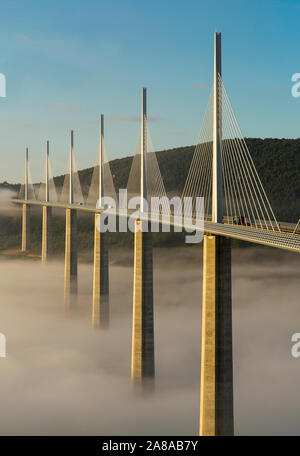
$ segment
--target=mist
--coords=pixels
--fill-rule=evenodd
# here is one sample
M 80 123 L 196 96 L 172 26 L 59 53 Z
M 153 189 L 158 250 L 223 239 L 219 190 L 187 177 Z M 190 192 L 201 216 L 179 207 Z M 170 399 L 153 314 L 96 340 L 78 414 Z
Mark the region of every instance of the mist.
M 133 273 L 131 251 L 113 249 L 111 253 L 110 278 L 110 329 L 105 331 L 92 330 L 91 322 L 92 265 L 79 263 L 79 287 L 78 308 L 70 315 L 65 313 L 63 299 L 64 262 L 57 261 L 42 267 L 39 260 L 17 259 L 0 259 L 1 332 L 7 336 L 7 358 L 0 358 L 0 396 L 1 400 L 0 431 L 2 435 L 197 435 L 199 424 L 201 325 L 202 248 L 197 247 L 154 249 L 155 346 L 156 366 L 155 393 L 145 396 L 137 394 L 130 382 L 131 330 Z M 300 425 L 296 422 L 300 411 L 298 388 L 300 378 L 300 360 L 291 357 L 291 335 L 300 331 L 299 288 L 299 257 L 295 254 L 263 248 L 250 248 L 233 250 L 233 313 L 235 433 L 244 435 L 273 434 L 300 434 Z
M 0 188 L 0 215 L 10 216 L 17 215 L 19 212 L 18 207 L 13 202 L 13 198 L 17 197 L 17 192 L 14 191 L 10 189 L 6 189 L 2 188 L 1 190 Z

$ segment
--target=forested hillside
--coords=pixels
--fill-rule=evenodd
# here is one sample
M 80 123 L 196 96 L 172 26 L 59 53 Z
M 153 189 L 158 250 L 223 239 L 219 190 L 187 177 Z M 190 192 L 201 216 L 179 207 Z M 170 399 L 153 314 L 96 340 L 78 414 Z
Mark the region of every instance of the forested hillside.
M 279 221 L 296 222 L 300 217 L 300 139 L 293 140 L 289 139 L 264 139 L 248 138 L 246 141 L 260 177 L 276 216 Z M 157 152 L 157 157 L 167 192 L 171 194 L 181 194 L 191 161 L 195 146 L 188 146 Z M 1 214 L 0 227 L 0 247 L 4 248 L 8 247 L 19 246 L 20 242 L 21 229 L 20 216 L 8 216 Z M 126 188 L 129 173 L 132 161 L 132 156 L 115 160 L 110 163 L 116 190 L 120 188 Z M 91 250 L 93 243 L 93 217 L 81 215 L 79 219 L 78 236 L 80 250 Z M 56 217 L 54 221 L 54 234 L 53 245 L 56 252 L 63 253 L 64 245 L 64 217 Z M 34 210 L 32 220 L 32 240 L 33 250 L 40 252 L 41 232 L 41 218 L 40 211 Z M 156 233 L 153 239 L 154 245 L 169 245 L 183 242 L 183 236 L 179 233 L 171 235 L 167 233 Z M 111 234 L 111 243 L 121 245 L 132 245 L 132 233 Z M 84 195 L 89 187 L 93 168 L 78 171 Z M 0 188 L 12 189 L 17 192 L 21 185 L 5 183 L 0 184 Z M 64 176 L 56 176 L 55 181 L 58 188 L 62 186 Z
M 300 139 L 270 139 L 246 138 L 246 141 L 259 175 L 276 216 L 280 221 L 297 221 L 300 217 Z M 157 157 L 167 192 L 181 194 L 191 161 L 195 146 L 186 146 L 157 152 Z M 132 161 L 132 156 L 120 159 L 114 160 L 110 163 L 116 189 L 122 188 L 126 188 L 129 173 Z M 87 189 L 91 180 L 92 168 L 88 168 L 79 172 L 80 179 L 83 189 Z M 56 183 L 60 185 L 62 184 L 64 176 L 56 177 Z

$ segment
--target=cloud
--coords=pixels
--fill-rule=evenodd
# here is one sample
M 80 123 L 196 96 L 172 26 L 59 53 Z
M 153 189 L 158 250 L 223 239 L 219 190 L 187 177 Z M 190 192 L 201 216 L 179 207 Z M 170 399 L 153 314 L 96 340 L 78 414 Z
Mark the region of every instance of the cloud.
M 123 122 L 139 122 L 140 120 L 140 116 L 126 114 L 116 115 L 111 117 L 110 119 L 114 121 Z M 160 120 L 160 116 L 150 115 L 146 118 L 151 122 Z
M 16 206 L 12 201 L 12 198 L 16 197 L 17 195 L 16 191 L 3 187 L 6 184 L 2 183 L 1 185 L 0 192 L 0 216 L 4 215 L 8 216 L 10 215 L 14 215 L 18 214 L 18 210 Z
M 70 112 L 75 111 L 79 109 L 79 107 L 80 106 L 71 104 L 63 103 L 53 103 L 55 104 L 51 104 L 47 105 L 47 109 L 50 110 L 57 111 Z
M 213 85 L 207 82 L 201 81 L 199 81 L 194 83 L 193 82 L 192 87 L 199 88 L 205 90 L 207 90 L 211 88 L 212 86 Z
M 156 382 L 154 394 L 146 397 L 134 394 L 130 380 L 132 297 L 133 274 L 132 267 L 132 251 L 110 250 L 111 258 L 116 260 L 110 267 L 110 289 L 111 323 L 108 331 L 96 331 L 91 328 L 90 315 L 92 280 L 92 265 L 79 263 L 79 300 L 76 312 L 67 318 L 63 310 L 63 285 L 64 265 L 62 261 L 53 262 L 42 268 L 39 261 L 0 259 L 0 291 L 1 313 L 0 331 L 7 336 L 7 358 L 0 358 L 1 377 L 0 388 L 1 405 L 0 424 L 0 435 L 194 435 L 198 434 L 201 351 L 201 286 L 202 252 L 199 247 L 184 249 L 154 249 Z M 299 423 L 300 398 L 298 393 L 300 377 L 300 359 L 291 358 L 291 333 L 299 331 L 299 258 L 296 254 L 260 248 L 233 249 L 233 316 L 235 433 L 244 435 L 268 434 L 300 434 Z M 127 256 L 126 266 L 120 266 L 121 253 Z
M 16 34 L 15 37 L 20 40 L 27 41 L 30 39 L 29 36 L 28 36 L 24 34 Z

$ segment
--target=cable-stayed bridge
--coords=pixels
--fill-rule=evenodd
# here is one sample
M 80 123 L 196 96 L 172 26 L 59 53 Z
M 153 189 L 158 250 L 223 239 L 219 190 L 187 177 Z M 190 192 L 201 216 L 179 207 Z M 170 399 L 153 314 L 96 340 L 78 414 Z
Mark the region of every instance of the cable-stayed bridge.
M 233 435 L 233 400 L 231 270 L 231 238 L 300 253 L 300 237 L 298 232 L 287 230 L 277 221 L 240 129 L 222 80 L 221 61 L 221 34 L 215 34 L 214 51 L 214 81 L 197 144 L 182 194 L 177 199 L 178 206 L 170 205 L 151 139 L 147 122 L 146 89 L 142 89 L 141 129 L 127 184 L 127 201 L 137 201 L 140 208 L 139 212 L 129 207 L 124 214 L 122 202 L 117 198 L 104 143 L 104 119 L 101 115 L 99 148 L 87 198 L 84 198 L 75 162 L 73 132 L 71 134 L 69 162 L 62 189 L 55 188 L 49 157 L 49 142 L 47 142 L 44 177 L 37 193 L 30 176 L 28 152 L 26 148 L 25 179 L 18 198 L 14 202 L 22 205 L 22 251 L 30 249 L 30 207 L 38 205 L 43 207 L 42 244 L 42 260 L 45 264 L 51 255 L 52 229 L 52 207 L 66 210 L 65 265 L 65 300 L 67 308 L 72 308 L 76 299 L 77 287 L 77 214 L 80 210 L 95 213 L 93 300 L 93 326 L 99 328 L 109 326 L 109 301 L 108 232 L 102 232 L 99 228 L 104 217 L 116 214 L 119 218 L 133 217 L 135 237 L 131 376 L 134 381 L 148 386 L 153 384 L 155 373 L 154 348 L 153 287 L 152 242 L 151 223 L 158 220 L 163 224 L 178 227 L 182 209 L 189 214 L 189 221 L 183 225 L 186 229 L 204 232 L 203 255 L 202 340 L 200 422 L 200 435 Z M 108 196 L 113 203 L 105 208 L 100 201 Z M 201 214 L 197 210 L 198 197 L 203 197 Z
M 212 91 L 205 114 L 199 138 L 181 197 L 183 207 L 184 198 L 191 198 L 185 207 L 195 221 L 195 197 L 204 197 L 204 231 L 246 241 L 294 251 L 300 251 L 299 236 L 281 229 L 281 225 L 277 221 L 253 162 L 253 161 L 234 114 L 220 76 L 218 85 L 222 102 L 222 111 L 220 130 L 222 134 L 220 141 L 220 171 L 219 186 L 222 216 L 218 220 L 213 220 L 212 212 L 213 204 L 213 104 L 214 95 Z M 101 213 L 102 209 L 96 206 L 103 195 L 114 198 L 117 216 L 118 214 L 118 201 L 105 149 L 103 137 L 104 120 L 102 114 L 101 121 L 101 144 L 93 172 L 87 199 L 84 198 L 75 162 L 72 133 L 69 162 L 62 189 L 55 189 L 49 156 L 49 142 L 47 142 L 47 151 L 44 177 L 37 192 L 32 182 L 28 160 L 28 149 L 26 149 L 25 182 L 21 187 L 17 202 L 29 205 L 43 205 L 47 207 L 74 208 L 79 211 Z M 152 213 L 146 213 L 150 222 L 152 217 L 157 219 L 157 214 L 170 216 L 170 225 L 174 225 L 175 210 L 171 211 L 169 204 L 164 200 L 167 196 L 151 140 L 146 117 L 145 120 L 145 144 L 144 153 L 141 153 L 141 133 L 138 141 L 130 172 L 127 188 L 128 199 L 141 196 L 141 169 L 144 169 L 146 188 L 144 194 L 149 203 L 153 197 L 161 198 L 160 207 L 152 207 Z M 99 165 L 100 159 L 102 164 L 100 169 Z M 142 93 L 147 94 L 145 88 Z

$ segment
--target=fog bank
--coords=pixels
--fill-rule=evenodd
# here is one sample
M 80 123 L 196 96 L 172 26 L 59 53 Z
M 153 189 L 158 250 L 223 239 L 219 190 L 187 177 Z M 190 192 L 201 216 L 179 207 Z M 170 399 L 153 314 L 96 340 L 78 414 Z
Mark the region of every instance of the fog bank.
M 63 262 L 58 262 L 42 267 L 40 262 L 24 260 L 0 261 L 0 286 L 1 318 L 0 331 L 7 337 L 7 358 L 0 358 L 0 396 L 1 400 L 0 431 L 2 435 L 104 434 L 189 435 L 198 433 L 201 335 L 201 310 L 202 250 L 198 248 L 160 249 L 155 251 L 155 313 L 156 389 L 152 397 L 137 397 L 130 384 L 131 323 L 132 298 L 132 263 L 127 253 L 121 253 L 113 252 L 110 270 L 111 303 L 111 323 L 109 331 L 93 331 L 90 322 L 92 275 L 92 265 L 79 264 L 79 308 L 70 318 L 65 315 L 63 303 Z M 235 434 L 300 434 L 300 425 L 296 422 L 300 411 L 300 400 L 297 393 L 300 376 L 300 359 L 291 358 L 291 335 L 300 331 L 299 288 L 299 259 L 297 255 L 273 250 L 249 249 L 233 251 L 234 396 Z

